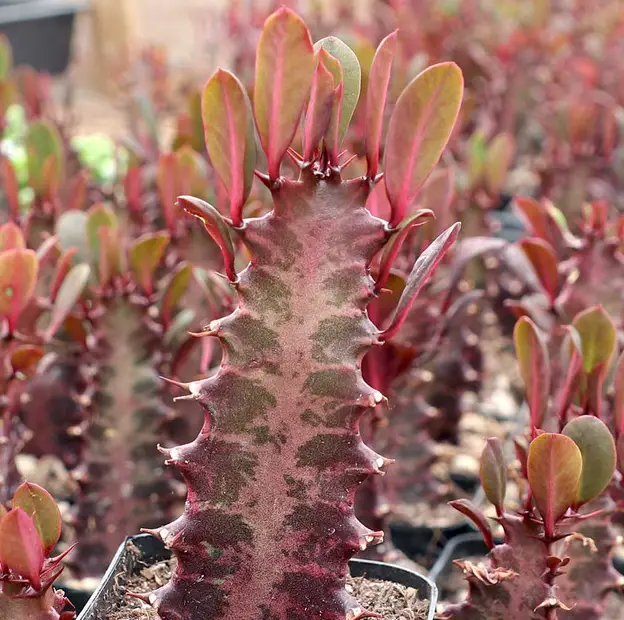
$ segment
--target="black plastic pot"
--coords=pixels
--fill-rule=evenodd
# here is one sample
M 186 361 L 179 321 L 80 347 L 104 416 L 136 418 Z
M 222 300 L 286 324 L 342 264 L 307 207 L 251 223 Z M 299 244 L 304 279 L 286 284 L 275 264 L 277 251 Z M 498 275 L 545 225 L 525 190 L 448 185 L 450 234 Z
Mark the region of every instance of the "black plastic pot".
M 169 558 L 170 554 L 161 542 L 149 535 L 143 534 L 128 538 L 120 547 L 112 561 L 100 585 L 78 617 L 78 620 L 102 620 L 111 603 L 119 595 L 115 592 L 114 587 L 121 573 L 132 572 L 136 561 L 128 552 L 128 543 L 132 543 L 142 554 L 140 560 L 143 564 L 152 565 Z M 365 576 L 369 578 L 390 581 L 415 588 L 423 600 L 429 600 L 430 606 L 428 620 L 433 620 L 438 596 L 437 588 L 433 582 L 420 574 L 403 568 L 379 562 L 364 560 L 351 560 L 350 565 L 351 574 L 355 577 Z
M 396 523 L 390 526 L 391 537 L 394 545 L 411 559 L 422 565 L 429 566 L 435 563 L 441 552 L 449 542 L 462 535 L 474 533 L 476 529 L 471 521 L 462 521 L 443 527 L 418 526 Z
M 28 65 L 37 70 L 55 74 L 63 73 L 69 65 L 73 29 L 76 15 L 86 9 L 88 3 L 84 0 L 23 0 L 17 3 L 0 3 L 0 32 L 8 38 L 13 49 L 14 65 Z
M 448 575 L 454 569 L 453 561 L 471 556 L 486 556 L 489 550 L 480 533 L 474 533 L 464 534 L 455 538 L 447 544 L 431 569 L 429 574 L 430 579 L 438 583 L 440 578 Z

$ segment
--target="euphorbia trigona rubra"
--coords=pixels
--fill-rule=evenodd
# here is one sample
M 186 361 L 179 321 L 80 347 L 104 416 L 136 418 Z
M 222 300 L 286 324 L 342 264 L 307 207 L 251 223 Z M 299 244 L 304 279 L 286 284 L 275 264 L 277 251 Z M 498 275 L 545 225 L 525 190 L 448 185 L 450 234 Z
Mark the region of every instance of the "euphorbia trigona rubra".
M 189 620 L 301 620 L 313 617 L 342 620 L 364 617 L 366 613 L 344 589 L 349 557 L 382 537 L 357 521 L 353 512 L 355 490 L 370 474 L 379 474 L 388 461 L 363 444 L 358 433 L 361 416 L 386 398 L 363 381 L 359 365 L 370 346 L 379 346 L 399 329 L 420 290 L 458 234 L 458 224 L 444 231 L 418 258 L 388 326 L 381 332 L 368 320 L 366 309 L 376 290 L 368 268 L 374 256 L 396 242 L 409 207 L 439 159 L 456 120 L 464 91 L 461 71 L 452 62 L 429 67 L 412 81 L 398 100 L 388 127 L 383 172 L 391 210 L 390 223 L 371 215 L 365 207 L 367 196 L 380 178 L 377 172 L 348 181 L 342 180 L 342 142 L 360 91 L 359 65 L 353 52 L 337 38 L 327 38 L 313 45 L 305 24 L 290 10 L 282 8 L 267 19 L 257 49 L 253 114 L 244 88 L 232 74 L 219 69 L 208 82 L 202 96 L 206 143 L 212 164 L 229 193 L 229 218 L 222 217 L 210 204 L 191 197 L 180 197 L 179 204 L 202 221 L 221 249 L 227 275 L 239 294 L 239 306 L 231 315 L 212 322 L 203 336 L 220 339 L 225 357 L 215 376 L 187 384 L 190 398 L 204 407 L 205 423 L 195 442 L 164 451 L 186 479 L 189 490 L 184 516 L 154 532 L 174 552 L 178 563 L 171 581 L 147 597 L 164 620 L 175 620 L 182 615 Z M 254 173 L 265 182 L 273 197 L 273 210 L 264 217 L 243 220 L 241 210 L 249 194 Z M 250 264 L 237 274 L 234 269 L 233 236 L 240 236 L 251 254 Z M 369 162 L 377 162 L 381 123 L 369 123 Z M 255 171 L 254 119 L 266 160 L 267 172 Z M 370 116 L 382 116 L 386 98 L 369 90 Z M 282 162 L 287 153 L 296 165 L 297 175 L 286 177 Z M 303 156 L 290 147 L 301 120 Z M 383 253 L 381 271 L 395 253 Z

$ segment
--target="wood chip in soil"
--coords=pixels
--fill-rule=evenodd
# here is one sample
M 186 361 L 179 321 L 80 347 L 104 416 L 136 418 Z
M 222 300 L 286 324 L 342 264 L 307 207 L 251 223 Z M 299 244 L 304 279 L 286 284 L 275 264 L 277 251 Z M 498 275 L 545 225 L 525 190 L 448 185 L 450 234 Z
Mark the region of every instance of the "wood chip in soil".
M 429 606 L 428 601 L 421 601 L 415 589 L 399 585 L 388 581 L 374 580 L 360 578 L 349 578 L 346 585 L 347 591 L 353 595 L 365 609 L 381 615 L 384 620 L 426 620 Z M 145 593 L 150 592 L 165 584 L 170 578 L 174 561 L 166 561 L 143 569 L 126 581 L 122 577 L 118 583 L 118 592 L 119 604 L 117 608 L 108 612 L 104 620 L 158 620 L 157 613 L 140 601 L 124 594 L 124 592 Z

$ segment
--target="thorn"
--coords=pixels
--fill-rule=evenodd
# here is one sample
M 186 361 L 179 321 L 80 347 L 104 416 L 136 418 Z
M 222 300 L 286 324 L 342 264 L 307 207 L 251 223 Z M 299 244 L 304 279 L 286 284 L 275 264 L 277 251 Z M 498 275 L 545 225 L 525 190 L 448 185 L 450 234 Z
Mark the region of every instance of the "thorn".
M 168 458 L 171 458 L 172 450 L 169 449 L 162 446 L 161 444 L 157 444 L 157 450 L 162 454 Z
M 345 169 L 357 158 L 357 154 L 353 154 L 346 162 L 339 167 L 339 171 L 341 172 Z
M 162 543 L 162 540 L 159 529 L 141 528 L 140 527 L 140 532 L 148 534 L 161 541 Z
M 210 330 L 205 330 L 207 331 L 198 332 L 194 332 L 188 331 L 187 333 L 191 336 L 197 338 L 209 337 L 210 336 L 216 337 L 217 335 L 214 331 Z
M 189 390 L 191 385 L 190 383 L 185 383 L 163 376 L 159 376 L 159 378 L 170 384 L 181 388 L 182 389 Z
M 268 175 L 257 170 L 254 170 L 254 173 L 259 180 L 269 189 L 273 189 L 274 184 L 270 177 Z
M 195 400 L 199 397 L 198 396 L 193 394 L 187 394 L 189 395 L 180 396 L 173 398 L 173 402 L 186 401 L 191 401 Z

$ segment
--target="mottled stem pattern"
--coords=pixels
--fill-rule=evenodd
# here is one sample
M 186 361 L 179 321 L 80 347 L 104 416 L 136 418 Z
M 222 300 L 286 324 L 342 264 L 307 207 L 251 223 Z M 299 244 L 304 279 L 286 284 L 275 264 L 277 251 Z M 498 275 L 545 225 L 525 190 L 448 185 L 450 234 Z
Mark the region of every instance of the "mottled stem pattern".
M 357 521 L 353 508 L 356 489 L 369 475 L 379 473 L 386 461 L 362 442 L 359 431 L 360 418 L 368 408 L 381 403 L 384 397 L 363 381 L 360 368 L 362 358 L 371 346 L 380 344 L 379 333 L 365 312 L 375 290 L 367 266 L 389 236 L 385 222 L 372 216 L 364 207 L 369 187 L 363 180 L 342 183 L 337 174 L 322 179 L 305 170 L 302 181 L 281 181 L 273 191 L 274 211 L 264 217 L 245 221 L 241 233 L 253 257 L 236 282 L 240 305 L 231 315 L 211 323 L 210 331 L 222 341 L 224 357 L 217 375 L 190 385 L 191 394 L 205 410 L 205 423 L 195 442 L 170 450 L 170 462 L 180 470 L 189 486 L 185 514 L 158 533 L 179 561 L 171 581 L 149 597 L 163 620 L 342 620 L 359 617 L 362 608 L 343 588 L 350 557 L 381 537 Z

